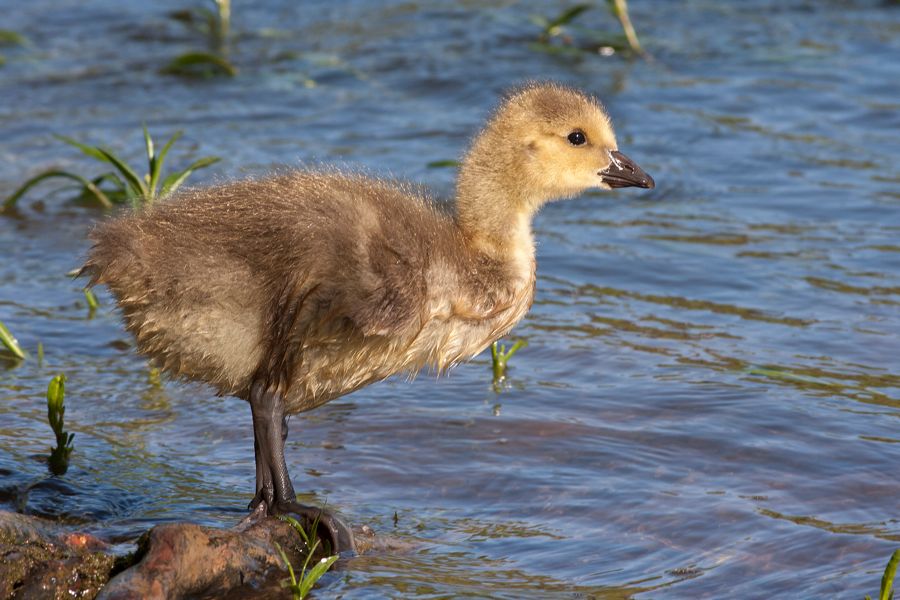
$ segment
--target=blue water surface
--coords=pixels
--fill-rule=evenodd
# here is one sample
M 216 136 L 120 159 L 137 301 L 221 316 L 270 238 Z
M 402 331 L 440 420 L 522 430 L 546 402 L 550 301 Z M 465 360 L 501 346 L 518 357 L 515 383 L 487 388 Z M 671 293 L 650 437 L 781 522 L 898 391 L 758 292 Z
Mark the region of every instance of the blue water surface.
M 0 197 L 10 194 L 25 178 L 53 166 L 94 174 L 103 169 L 51 134 L 106 144 L 138 164 L 144 122 L 158 141 L 184 129 L 168 160 L 181 168 L 202 155 L 221 155 L 222 162 L 191 177 L 196 184 L 261 173 L 280 165 L 347 164 L 429 185 L 440 197 L 452 197 L 454 169 L 427 167 L 428 162 L 458 158 L 504 90 L 531 79 L 554 79 L 601 97 L 616 124 L 620 148 L 656 178 L 656 190 L 592 194 L 546 207 L 536 220 L 539 265 L 536 305 L 510 337 L 529 341 L 512 360 L 508 381 L 495 390 L 487 354 L 447 376 L 378 384 L 292 419 L 287 454 L 297 490 L 342 512 L 350 521 L 411 543 L 412 550 L 361 555 L 322 579 L 321 597 L 664 598 L 854 598 L 876 593 L 884 563 L 900 542 L 900 84 L 900 5 L 885 1 L 748 0 L 740 2 L 631 0 L 631 18 L 650 59 L 591 47 L 595 29 L 619 35 L 619 24 L 599 0 L 564 32 L 583 53 L 552 39 L 556 52 L 541 51 L 532 15 L 556 16 L 564 5 L 549 1 L 436 2 L 292 1 L 234 2 L 230 58 L 240 71 L 235 78 L 186 79 L 158 73 L 175 55 L 203 46 L 203 38 L 167 16 L 191 0 L 3 1 L 4 27 L 27 35 L 28 45 L 0 47 Z M 86 255 L 86 233 L 102 211 L 72 202 L 49 182 L 20 199 L 17 210 L 0 217 L 0 317 L 31 355 L 25 362 L 0 354 L 0 506 L 62 519 L 128 548 L 152 524 L 185 520 L 225 527 L 239 519 L 252 494 L 254 471 L 249 407 L 240 400 L 216 397 L 206 386 L 160 380 L 136 353 L 107 292 L 91 319 L 79 283 L 66 276 Z M 76 435 L 72 465 L 65 477 L 49 479 L 42 459 L 52 443 L 44 396 L 49 379 L 60 371 L 68 376 L 66 425 Z

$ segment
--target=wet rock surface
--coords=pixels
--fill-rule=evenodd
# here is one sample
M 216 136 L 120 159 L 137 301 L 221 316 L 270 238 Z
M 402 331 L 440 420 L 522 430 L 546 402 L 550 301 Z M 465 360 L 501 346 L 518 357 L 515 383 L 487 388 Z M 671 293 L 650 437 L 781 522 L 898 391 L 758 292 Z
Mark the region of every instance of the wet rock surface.
M 25 515 L 0 511 L 0 598 L 33 599 L 60 598 L 93 598 L 108 580 L 117 560 L 108 550 L 107 545 L 96 537 L 81 533 L 73 533 L 54 523 Z
M 189 523 L 175 523 L 156 526 L 140 537 L 135 553 L 116 557 L 105 542 L 91 535 L 72 531 L 70 527 L 28 515 L 0 511 L 0 599 L 93 598 L 100 600 L 198 598 L 252 598 L 287 597 L 280 583 L 286 576 L 285 568 L 276 548 L 276 544 L 282 548 L 293 565 L 303 564 L 305 545 L 291 525 L 269 517 L 243 530 L 203 527 Z M 363 553 L 396 544 L 376 537 L 369 527 L 354 530 L 358 552 Z

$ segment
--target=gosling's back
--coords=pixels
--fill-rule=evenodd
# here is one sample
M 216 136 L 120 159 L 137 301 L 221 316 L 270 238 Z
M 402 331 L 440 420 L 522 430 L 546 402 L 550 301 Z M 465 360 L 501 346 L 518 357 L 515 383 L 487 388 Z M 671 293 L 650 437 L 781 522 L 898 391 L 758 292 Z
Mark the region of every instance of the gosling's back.
M 503 265 L 469 253 L 452 216 L 413 188 L 354 175 L 331 173 L 297 172 L 187 191 L 141 212 L 108 220 L 92 232 L 93 247 L 86 265 L 94 283 L 105 283 L 117 299 L 140 350 L 172 374 L 211 383 L 219 393 L 246 397 L 253 378 L 262 377 L 285 391 L 290 412 L 306 410 L 393 373 L 429 367 L 440 369 L 479 351 L 519 319 L 530 304 L 533 285 L 504 286 L 509 277 Z

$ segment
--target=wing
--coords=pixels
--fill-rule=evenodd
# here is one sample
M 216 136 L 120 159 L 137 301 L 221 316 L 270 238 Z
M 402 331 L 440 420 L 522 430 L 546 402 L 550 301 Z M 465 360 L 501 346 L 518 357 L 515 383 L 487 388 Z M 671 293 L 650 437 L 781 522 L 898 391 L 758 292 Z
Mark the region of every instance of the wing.
M 382 230 L 373 235 L 369 236 L 353 269 L 347 271 L 337 296 L 337 309 L 346 316 L 363 335 L 402 337 L 421 328 L 427 294 L 426 271 L 428 267 L 428 254 L 426 245 L 416 243 L 416 237 L 388 237 Z

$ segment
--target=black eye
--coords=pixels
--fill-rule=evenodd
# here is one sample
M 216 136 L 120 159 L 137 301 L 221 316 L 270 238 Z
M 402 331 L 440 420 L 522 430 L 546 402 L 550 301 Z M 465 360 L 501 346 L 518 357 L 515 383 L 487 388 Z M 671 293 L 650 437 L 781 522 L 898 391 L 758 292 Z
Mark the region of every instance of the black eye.
M 579 131 L 573 131 L 568 135 L 567 139 L 572 145 L 579 146 L 586 142 L 586 138 L 583 132 Z

